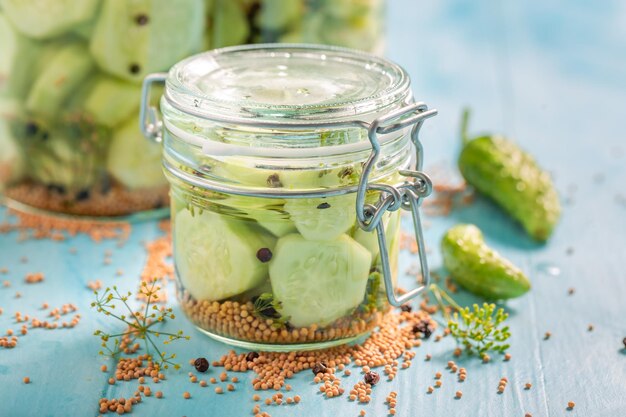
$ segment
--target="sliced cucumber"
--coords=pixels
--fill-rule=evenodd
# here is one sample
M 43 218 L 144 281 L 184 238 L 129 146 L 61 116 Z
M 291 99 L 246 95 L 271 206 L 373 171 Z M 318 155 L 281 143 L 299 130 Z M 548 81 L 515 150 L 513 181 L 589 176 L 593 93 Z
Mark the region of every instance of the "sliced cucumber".
M 89 21 L 93 16 L 101 0 L 0 0 L 0 4 L 9 18 L 19 31 L 27 36 L 38 39 L 48 38 L 60 35 L 85 22 Z
M 245 224 L 208 211 L 195 210 L 193 215 L 189 210 L 185 209 L 176 214 L 174 221 L 174 246 L 177 275 L 185 289 L 197 300 L 219 300 L 239 294 L 260 285 L 267 276 L 268 270 L 268 262 L 263 262 L 256 256 L 259 249 L 266 248 L 273 252 L 276 240 L 257 226 Z
M 14 122 L 12 131 L 27 157 L 27 174 L 36 181 L 46 185 L 50 185 L 68 191 L 75 191 L 85 189 L 93 185 L 101 172 L 101 155 L 106 135 L 90 126 L 79 123 L 66 124 L 61 127 L 47 125 L 43 120 L 30 119 Z
M 288 318 L 290 324 L 297 327 L 306 327 L 314 324 L 325 326 L 348 314 L 361 303 L 364 297 L 370 268 L 371 258 L 369 251 L 345 234 L 323 244 L 309 241 L 299 234 L 290 234 L 279 239 L 269 269 L 272 288 L 275 297 L 281 304 L 281 316 Z
M 213 48 L 229 46 L 240 44 L 245 42 L 249 35 L 250 31 L 249 24 L 245 13 L 242 7 L 236 1 L 230 0 L 215 0 L 215 5 L 213 21 L 213 31 L 211 40 Z
M 297 232 L 297 230 L 293 222 L 289 219 L 289 215 L 283 211 L 265 210 L 267 211 L 261 215 L 257 215 L 256 219 L 261 226 L 271 232 L 274 236 L 279 237 L 285 236 L 285 235 Z
M 167 70 L 172 65 L 187 55 L 198 52 L 202 46 L 204 23 L 204 0 L 106 0 L 103 4 L 94 28 L 90 50 L 100 68 L 111 74 L 130 81 L 140 82 L 150 72 Z
M 25 170 L 25 165 L 24 154 L 18 146 L 17 141 L 10 127 L 10 125 L 21 111 L 19 104 L 14 100 L 0 100 L 0 191 L 2 191 L 3 187 L 23 177 Z
M 134 116 L 114 131 L 107 158 L 107 169 L 112 176 L 130 189 L 159 187 L 168 184 L 163 174 L 161 164 L 161 146 L 146 139 L 141 132 L 136 118 Z
M 37 77 L 27 99 L 26 109 L 39 116 L 52 120 L 58 115 L 66 101 L 85 78 L 93 68 L 93 63 L 85 46 L 80 43 L 69 43 L 62 47 L 52 58 Z
M 261 0 L 261 8 L 259 12 L 256 16 L 255 22 L 257 26 L 263 30 L 272 31 L 279 31 L 292 26 L 297 25 L 304 11 L 302 2 L 298 0 Z
M 4 97 L 24 99 L 25 98 L 32 83 L 36 58 L 41 48 L 38 43 L 25 37 L 16 31 L 4 14 L 0 14 L 0 97 Z
M 308 240 L 323 241 L 330 241 L 335 239 L 353 226 L 356 220 L 356 214 L 355 210 L 356 194 L 350 194 L 348 195 L 324 198 L 304 199 L 289 199 L 285 204 L 285 210 L 289 213 L 291 218 L 299 232 Z
M 109 76 L 97 76 L 85 100 L 84 109 L 93 119 L 96 123 L 112 128 L 129 119 L 130 116 L 138 110 L 141 97 L 141 87 Z

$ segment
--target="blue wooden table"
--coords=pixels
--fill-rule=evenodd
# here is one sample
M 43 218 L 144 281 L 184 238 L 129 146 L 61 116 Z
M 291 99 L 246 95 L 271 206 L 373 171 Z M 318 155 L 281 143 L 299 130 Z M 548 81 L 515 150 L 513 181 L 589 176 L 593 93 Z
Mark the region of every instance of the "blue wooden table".
M 425 393 L 436 371 L 443 371 L 455 346 L 451 337 L 421 346 L 413 366 L 374 390 L 371 403 L 361 407 L 344 397 L 323 400 L 308 374 L 299 374 L 290 382 L 303 401 L 297 406 L 269 408 L 272 416 L 356 416 L 362 408 L 371 416 L 387 415 L 384 398 L 392 389 L 398 392 L 398 415 L 403 416 L 560 416 L 626 416 L 626 352 L 621 340 L 626 336 L 626 180 L 626 146 L 624 139 L 626 112 L 626 9 L 623 2 L 543 1 L 389 0 L 388 55 L 410 71 L 416 96 L 441 112 L 422 129 L 427 166 L 453 166 L 459 143 L 457 129 L 461 106 L 470 104 L 474 110 L 473 128 L 503 132 L 514 137 L 553 173 L 565 207 L 562 220 L 549 244 L 536 245 L 495 206 L 479 198 L 473 204 L 456 209 L 447 217 L 431 217 L 426 235 L 431 248 L 430 261 L 435 270 L 441 265 L 437 244 L 445 229 L 459 222 L 475 222 L 484 232 L 489 243 L 523 268 L 532 279 L 533 289 L 528 295 L 505 304 L 511 315 L 511 362 L 498 359 L 484 365 L 474 357 L 457 360 L 469 373 L 463 384 L 444 371 L 443 387 L 430 395 Z M 83 235 L 60 242 L 34 239 L 19 243 L 17 232 L 0 235 L 0 267 L 9 269 L 0 278 L 12 285 L 0 288 L 0 333 L 21 328 L 12 317 L 15 312 L 42 316 L 41 304 L 76 303 L 82 319 L 75 329 L 30 330 L 13 349 L 0 349 L 0 416 L 97 416 L 99 397 L 129 397 L 136 389 L 136 382 L 107 384 L 115 363 L 98 356 L 99 340 L 91 334 L 97 328 L 115 330 L 115 324 L 95 314 L 89 306 L 94 296 L 85 283 L 99 278 L 104 284 L 134 291 L 146 258 L 144 243 L 161 235 L 156 222 L 133 224 L 131 237 L 122 249 L 110 240 L 95 244 Z M 252 416 L 252 374 L 242 375 L 236 391 L 219 396 L 211 389 L 188 383 L 188 359 L 200 356 L 216 359 L 230 348 L 205 338 L 190 325 L 180 316 L 166 327 L 169 331 L 183 329 L 192 340 L 171 345 L 184 365 L 181 371 L 169 371 L 167 381 L 151 385 L 152 391 L 163 390 L 165 399 L 148 398 L 132 410 L 136 416 Z M 24 275 L 35 272 L 45 272 L 44 283 L 24 284 Z M 500 396 L 496 390 L 501 376 L 509 379 L 508 389 Z M 409 253 L 402 253 L 403 270 L 414 260 Z M 356 371 L 343 385 L 349 387 L 360 377 Z M 468 304 L 475 299 L 462 294 L 460 300 Z M 427 352 L 433 356 L 430 362 L 419 361 Z M 463 390 L 463 399 L 453 399 L 458 389 Z M 572 411 L 565 410 L 569 401 L 577 403 Z M 183 400 L 182 392 L 190 391 L 192 399 Z M 100 372 L 101 364 L 108 364 L 109 373 Z M 111 265 L 102 261 L 109 250 Z M 212 368 L 208 376 L 217 376 L 220 371 Z M 33 381 L 27 385 L 21 382 L 26 375 Z M 532 383 L 531 390 L 523 390 L 526 382 Z M 412 285 L 407 277 L 402 285 Z M 544 341 L 546 331 L 553 335 Z

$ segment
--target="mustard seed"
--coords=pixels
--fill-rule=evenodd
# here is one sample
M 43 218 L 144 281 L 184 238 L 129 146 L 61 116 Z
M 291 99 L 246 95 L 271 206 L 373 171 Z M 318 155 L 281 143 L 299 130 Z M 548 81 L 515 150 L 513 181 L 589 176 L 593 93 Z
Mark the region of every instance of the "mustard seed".
M 191 398 L 191 394 L 189 392 L 185 391 L 183 394 L 183 398 L 185 399 L 189 399 Z
M 29 377 L 24 377 L 23 379 L 23 383 L 25 384 L 29 384 L 31 382 Z
M 102 365 L 100 369 L 101 369 L 102 372 L 107 372 L 108 369 L 106 365 Z
M 216 378 L 212 377 L 211 377 L 209 381 L 210 381 L 211 384 L 216 384 L 217 382 Z
M 490 360 L 490 356 L 486 354 L 484 355 L 483 355 L 482 359 L 483 363 L 488 363 Z
M 115 379 L 113 378 L 109 378 L 108 382 L 110 385 L 114 385 L 115 383 Z
M 532 414 L 528 413 L 525 413 L 525 417 L 532 417 Z
M 589 324 L 587 330 L 590 332 L 594 330 L 594 326 L 591 324 Z
M 426 361 L 430 361 L 432 357 L 432 355 L 430 354 L 426 354 L 425 359 Z
M 162 391 L 158 391 L 155 393 L 155 397 L 160 399 L 161 397 L 162 399 L 163 395 Z
M 297 403 L 299 403 L 301 401 L 301 397 L 298 395 L 297 395 L 292 398 L 294 398 L 294 402 Z
M 575 405 L 576 404 L 572 401 L 569 401 L 567 405 L 567 408 L 570 410 L 574 409 Z
M 551 336 L 551 332 L 546 332 L 544 336 L 544 340 L 548 340 Z
M 201 387 L 205 387 L 207 386 L 207 382 L 205 380 L 201 380 L 200 379 L 199 384 Z
M 396 409 L 394 408 L 390 408 L 389 410 L 389 414 L 391 415 L 395 415 L 396 413 Z
M 362 409 L 362 411 L 361 409 L 359 415 L 362 417 L 366 415 L 366 411 Z
M 459 399 L 461 398 L 463 394 L 462 391 L 458 390 L 460 391 L 456 391 L 455 396 L 458 400 Z
M 531 389 L 532 385 L 531 383 L 526 383 L 525 385 L 525 389 L 527 390 Z
M 220 394 L 224 393 L 223 392 L 223 389 L 220 387 L 216 387 L 215 389 L 215 393 Z
M 441 380 L 437 380 L 435 383 L 435 387 L 440 388 L 442 386 L 442 382 Z
M 506 353 L 504 356 L 504 361 L 509 361 L 511 359 L 512 355 L 510 353 Z
M 265 402 L 265 404 L 269 406 L 269 404 L 270 406 L 272 402 L 270 398 L 266 398 L 264 402 Z
M 442 373 L 441 372 L 437 372 L 435 375 L 435 379 L 441 379 L 442 375 Z
M 427 392 L 430 394 L 434 392 L 434 388 L 431 386 L 430 385 L 427 389 Z
M 252 398 L 253 398 L 254 401 L 259 401 L 261 397 L 257 394 L 254 394 Z
M 234 385 L 230 384 L 227 385 L 227 390 L 230 391 L 234 391 L 235 389 Z

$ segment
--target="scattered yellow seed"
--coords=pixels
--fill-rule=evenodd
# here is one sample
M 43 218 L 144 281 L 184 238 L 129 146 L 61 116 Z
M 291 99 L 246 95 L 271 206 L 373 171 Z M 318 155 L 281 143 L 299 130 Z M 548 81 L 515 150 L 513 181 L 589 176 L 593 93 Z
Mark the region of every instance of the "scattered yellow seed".
M 253 398 L 254 401 L 259 401 L 261 397 L 257 394 L 254 394 L 252 398 Z
M 205 380 L 201 380 L 200 379 L 199 384 L 201 387 L 205 387 L 207 386 L 207 382 Z
M 490 356 L 486 354 L 484 355 L 483 355 L 482 359 L 483 363 L 488 363 L 490 360 Z
M 29 377 L 24 377 L 23 379 L 23 383 L 25 384 L 29 384 L 31 382 Z
M 396 409 L 394 408 L 390 408 L 389 410 L 389 414 L 391 415 L 395 415 L 396 413 Z
M 571 410 L 572 409 L 575 407 L 575 403 L 573 401 L 569 401 L 567 405 L 568 406 L 567 408 Z
M 430 361 L 432 357 L 432 355 L 430 354 L 426 354 L 425 359 L 426 361 Z
M 525 385 L 525 389 L 527 390 L 531 389 L 532 385 L 531 383 L 526 383 Z
M 155 397 L 160 399 L 161 397 L 162 399 L 163 395 L 162 391 L 158 391 L 155 393 Z
M 594 330 L 594 326 L 591 324 L 589 324 L 587 330 L 590 332 Z
M 270 406 L 272 402 L 270 398 L 266 398 L 264 402 L 265 402 L 265 404 L 269 406 L 269 404 Z
M 299 395 L 295 395 L 297 396 L 294 396 L 294 399 L 295 403 L 299 403 L 301 401 L 301 397 Z
M 512 355 L 510 353 L 506 353 L 504 356 L 504 361 L 509 361 L 511 359 Z
M 217 380 L 213 377 L 211 377 L 209 381 L 210 381 L 211 384 L 216 384 L 217 382 Z
M 544 340 L 548 340 L 551 336 L 551 332 L 546 332 L 544 336 Z
M 427 389 L 427 391 L 429 394 L 434 392 L 434 388 L 431 386 L 430 385 Z
M 459 399 L 461 398 L 463 394 L 462 391 L 458 390 L 460 391 L 456 391 L 455 396 L 458 400 Z
M 360 410 L 360 413 L 359 413 L 361 417 L 365 416 L 366 414 L 365 410 Z
M 231 380 L 231 382 L 236 383 L 240 382 L 238 381 L 240 380 L 236 377 L 232 377 Z
M 190 399 L 191 397 L 190 393 L 185 391 L 183 394 L 183 398 L 186 399 Z
M 223 392 L 223 389 L 220 387 L 216 387 L 215 389 L 215 393 L 220 394 L 224 393 Z
M 227 385 L 227 390 L 230 391 L 234 391 L 235 389 L 234 385 L 230 384 Z
M 115 383 L 115 379 L 113 378 L 109 378 L 108 382 L 110 385 L 114 385 Z
M 435 383 L 435 387 L 440 388 L 442 386 L 442 382 L 441 380 L 437 380 Z
M 435 379 L 440 379 L 442 376 L 441 372 L 437 372 L 435 375 Z
M 532 414 L 528 413 L 527 414 L 526 412 L 525 417 L 532 417 Z
M 102 372 L 107 372 L 108 369 L 106 365 L 102 365 L 100 369 L 101 369 Z

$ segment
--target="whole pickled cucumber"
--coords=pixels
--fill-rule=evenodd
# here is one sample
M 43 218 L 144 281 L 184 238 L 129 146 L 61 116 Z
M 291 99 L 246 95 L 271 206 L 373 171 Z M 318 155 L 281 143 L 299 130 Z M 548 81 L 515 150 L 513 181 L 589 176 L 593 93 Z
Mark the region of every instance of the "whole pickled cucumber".
M 465 110 L 463 115 L 462 134 L 464 145 L 458 160 L 459 169 L 468 183 L 501 206 L 508 214 L 519 222 L 531 237 L 539 241 L 546 241 L 550 236 L 559 219 L 561 210 L 559 199 L 549 174 L 541 169 L 530 155 L 521 149 L 513 142 L 501 136 L 493 135 L 485 135 L 468 139 L 466 133 L 469 111 Z
M 528 291 L 531 287 L 530 281 L 522 271 L 485 244 L 482 233 L 476 226 L 469 224 L 462 224 L 449 229 L 443 237 L 441 245 L 444 264 L 454 280 L 467 290 L 477 295 L 490 299 L 506 299 L 520 296 Z

